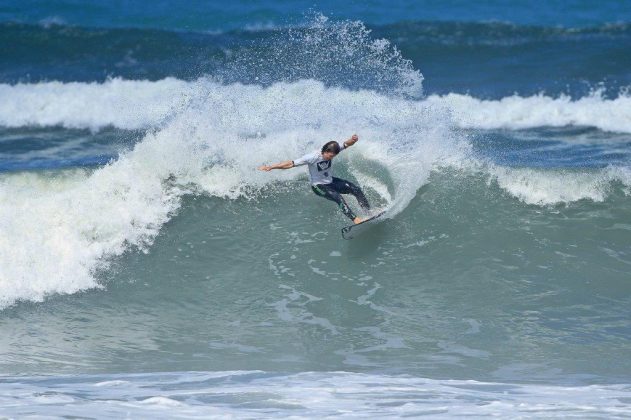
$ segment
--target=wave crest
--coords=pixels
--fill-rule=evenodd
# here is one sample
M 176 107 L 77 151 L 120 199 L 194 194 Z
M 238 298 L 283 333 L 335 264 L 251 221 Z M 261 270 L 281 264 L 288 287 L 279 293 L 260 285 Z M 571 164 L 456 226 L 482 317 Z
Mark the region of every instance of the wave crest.
M 510 129 L 515 130 L 549 126 L 551 127 L 580 126 L 594 127 L 604 131 L 627 133 L 631 133 L 631 97 L 627 92 L 623 92 L 615 99 L 604 98 L 601 89 L 589 95 L 575 100 L 565 94 L 555 98 L 541 94 L 525 97 L 515 95 L 496 100 L 484 100 L 461 94 L 452 93 L 442 96 L 433 95 L 427 98 L 428 102 L 445 107 L 449 109 L 456 124 L 463 128 L 490 129 Z

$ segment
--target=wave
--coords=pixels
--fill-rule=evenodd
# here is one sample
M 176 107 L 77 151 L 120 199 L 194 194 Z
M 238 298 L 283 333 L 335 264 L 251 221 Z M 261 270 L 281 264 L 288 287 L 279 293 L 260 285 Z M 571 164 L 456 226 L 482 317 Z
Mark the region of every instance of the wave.
M 113 416 L 154 417 L 158 411 L 172 416 L 257 418 L 262 417 L 297 417 L 301 418 L 339 416 L 349 413 L 354 417 L 380 418 L 394 416 L 445 416 L 449 417 L 496 416 L 506 418 L 539 417 L 578 417 L 603 418 L 622 418 L 628 414 L 630 389 L 628 384 L 596 384 L 584 386 L 504 383 L 469 380 L 438 380 L 405 375 L 385 375 L 344 372 L 307 372 L 284 374 L 259 371 L 222 371 L 218 372 L 190 372 L 38 377 L 8 377 L 3 380 L 1 402 L 5 403 L 8 414 L 17 417 L 34 413 L 61 416 L 71 413 L 79 417 L 102 409 L 103 402 L 107 403 L 109 413 Z
M 508 168 L 491 165 L 488 169 L 488 179 L 497 184 L 500 188 L 511 196 L 527 204 L 544 206 L 573 203 L 582 200 L 590 200 L 594 202 L 604 202 L 613 191 L 616 183 L 623 185 L 627 194 L 631 185 L 631 169 L 619 167 L 609 167 L 601 170 L 589 171 L 567 170 L 539 170 L 528 168 Z
M 39 126 L 62 126 L 68 128 L 87 128 L 96 130 L 109 126 L 124 129 L 145 129 L 158 126 L 171 115 L 192 102 L 201 100 L 210 91 L 239 91 L 247 88 L 243 84 L 222 85 L 206 78 L 189 82 L 172 78 L 155 81 L 135 81 L 116 78 L 103 83 L 55 82 L 0 84 L 0 125 L 8 127 Z M 460 128 L 516 130 L 543 127 L 584 126 L 612 132 L 631 133 L 631 96 L 626 92 L 621 92 L 618 97 L 611 99 L 604 97 L 602 90 L 596 90 L 587 96 L 575 99 L 565 95 L 554 97 L 541 94 L 526 97 L 514 95 L 495 100 L 480 99 L 464 94 L 431 95 L 421 100 L 405 102 L 404 108 L 415 108 L 415 112 L 421 112 L 429 106 L 440 108 L 450 113 L 453 124 Z M 318 82 L 303 81 L 296 84 L 312 85 Z
M 468 143 L 453 129 L 449 113 L 431 103 L 394 98 L 367 91 L 355 92 L 337 88 L 328 88 L 314 80 L 290 84 L 277 84 L 267 88 L 239 85 L 199 84 L 196 98 L 147 133 L 143 140 L 116 161 L 96 170 L 70 170 L 47 173 L 34 172 L 6 173 L 0 176 L 0 291 L 0 307 L 6 307 L 20 300 L 40 301 L 52 293 L 67 294 L 100 286 L 98 274 L 108 269 L 113 258 L 131 250 L 148 252 L 164 224 L 176 215 L 185 196 L 202 195 L 224 199 L 265 199 L 268 190 L 276 185 L 304 178 L 304 170 L 264 172 L 255 170 L 260 164 L 297 157 L 331 139 L 342 139 L 357 131 L 361 137 L 360 144 L 340 156 L 349 172 L 395 215 L 406 209 L 421 187 L 433 182 L 439 185 L 459 184 L 457 194 L 470 193 L 474 204 L 490 188 L 499 188 L 510 200 L 541 206 L 568 204 L 583 200 L 603 202 L 622 188 L 622 195 L 630 193 L 631 174 L 627 167 L 572 171 L 506 168 L 478 161 L 471 156 Z M 431 181 L 432 174 L 455 172 L 443 181 Z M 450 209 L 456 218 L 461 209 Z M 466 186 L 473 180 L 474 190 Z
M 87 128 L 95 130 L 109 126 L 124 129 L 145 129 L 155 126 L 171 114 L 193 94 L 197 84 L 171 78 L 167 78 L 156 82 L 146 81 L 131 81 L 119 79 L 111 79 L 104 83 L 48 82 L 33 84 L 0 85 L 0 125 L 7 127 L 38 126 L 62 126 L 66 128 Z
M 297 157 L 331 139 L 341 140 L 354 132 L 360 132 L 362 146 L 349 151 L 346 157 L 354 168 L 353 175 L 360 180 L 373 176 L 375 164 L 389 175 L 389 188 L 394 199 L 390 204 L 393 215 L 405 208 L 428 178 L 433 162 L 446 160 L 464 152 L 454 138 L 441 110 L 419 106 L 417 102 L 366 91 L 355 92 L 337 88 L 328 88 L 319 82 L 305 81 L 289 84 L 280 83 L 268 87 L 237 85 L 224 86 L 216 83 L 199 81 L 195 86 L 195 96 L 147 134 L 143 140 L 116 161 L 92 172 L 72 171 L 51 174 L 29 173 L 4 174 L 0 179 L 0 222 L 3 234 L 0 240 L 0 305 L 7 306 L 21 299 L 40 300 L 50 293 L 70 293 L 98 286 L 95 273 L 106 268 L 110 258 L 133 248 L 147 250 L 164 224 L 175 214 L 184 195 L 199 194 L 228 198 L 249 197 L 264 187 L 303 176 L 303 170 L 260 172 L 255 169 L 264 163 Z M 92 98 L 97 88 L 97 100 L 111 101 L 107 107 L 78 105 L 82 101 L 75 101 L 75 111 L 88 110 L 83 120 L 71 111 L 63 122 L 95 128 L 108 124 L 120 124 L 126 128 L 150 125 L 165 117 L 163 112 L 143 109 L 147 104 L 119 100 L 135 89 L 121 88 L 128 84 L 119 80 L 100 85 L 86 85 L 84 94 Z M 30 108 L 33 114 L 25 120 L 46 122 L 50 113 L 39 104 Z M 165 98 L 173 95 L 172 86 L 189 86 L 176 81 L 161 81 Z M 48 108 L 64 107 L 65 101 L 52 101 Z M 54 84 L 35 86 L 57 89 L 65 85 Z M 160 100 L 152 89 L 150 104 Z M 143 83 L 134 86 L 140 90 L 153 84 Z M 366 168 L 365 161 L 376 162 Z M 66 89 L 69 96 L 76 90 Z
M 566 95 L 552 97 L 541 94 L 525 97 L 515 95 L 496 100 L 487 100 L 479 99 L 466 95 L 453 93 L 442 96 L 431 96 L 427 98 L 428 102 L 441 106 L 445 106 L 452 112 L 452 116 L 458 126 L 464 128 L 491 129 L 523 129 L 541 127 L 583 126 L 597 128 L 604 131 L 627 133 L 631 133 L 631 96 L 626 92 L 621 92 L 616 99 L 607 99 L 603 97 L 602 90 L 598 90 L 587 96 L 574 100 Z

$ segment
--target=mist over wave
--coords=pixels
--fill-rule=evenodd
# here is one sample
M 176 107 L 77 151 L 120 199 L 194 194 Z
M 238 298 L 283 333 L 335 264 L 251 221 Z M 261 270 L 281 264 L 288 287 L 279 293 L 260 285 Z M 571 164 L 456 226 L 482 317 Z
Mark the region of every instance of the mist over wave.
M 616 184 L 623 186 L 623 194 L 631 193 L 629 189 L 631 185 L 631 170 L 626 167 L 610 167 L 599 170 L 552 170 L 525 168 L 509 168 L 493 165 L 488 168 L 488 179 L 496 183 L 500 188 L 511 196 L 527 204 L 544 206 L 573 203 L 582 200 L 590 200 L 594 202 L 603 202 L 616 190 Z
M 138 129 L 154 127 L 184 104 L 190 95 L 195 93 L 196 84 L 171 78 L 167 78 L 157 82 L 145 81 L 130 81 L 119 79 L 108 80 L 104 83 L 56 82 L 45 82 L 34 84 L 0 85 L 0 125 L 7 127 L 38 126 L 62 126 L 68 128 L 87 128 L 95 130 L 109 126 L 125 129 Z

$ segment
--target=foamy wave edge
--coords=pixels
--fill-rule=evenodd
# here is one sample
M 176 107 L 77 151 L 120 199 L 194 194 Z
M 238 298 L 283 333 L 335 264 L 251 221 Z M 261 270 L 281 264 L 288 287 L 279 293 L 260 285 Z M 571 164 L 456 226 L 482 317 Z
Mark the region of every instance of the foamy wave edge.
M 631 96 L 624 92 L 614 99 L 605 99 L 601 91 L 596 91 L 591 94 L 575 100 L 566 95 L 552 97 L 541 94 L 525 97 L 515 95 L 502 98 L 498 100 L 484 100 L 461 94 L 452 93 L 442 96 L 432 95 L 425 100 L 430 103 L 448 108 L 451 112 L 454 121 L 460 128 L 487 129 L 502 129 L 517 130 L 541 127 L 554 127 L 577 126 L 591 127 L 610 132 L 631 133 Z
M 100 409 L 105 401 L 111 413 L 135 417 L 184 416 L 191 418 L 213 417 L 218 418 L 306 418 L 335 416 L 356 418 L 415 417 L 426 415 L 442 418 L 480 416 L 507 418 L 562 418 L 566 417 L 623 418 L 629 413 L 630 384 L 559 385 L 486 382 L 471 380 L 440 380 L 403 375 L 399 376 L 342 372 L 305 372 L 286 374 L 257 371 L 230 371 L 226 372 L 188 372 L 57 377 L 47 377 L 43 387 L 41 377 L 6 377 L 1 386 L 0 403 L 4 403 L 8 416 L 21 417 L 27 413 L 60 416 L 70 413 L 80 417 Z M 214 404 L 207 404 L 210 396 Z
M 0 84 L 0 126 L 15 128 L 29 126 L 59 126 L 70 128 L 98 130 L 108 126 L 124 129 L 144 129 L 154 127 L 191 101 L 199 98 L 199 88 L 213 83 L 211 79 L 203 78 L 193 81 L 185 81 L 173 78 L 151 81 L 114 78 L 101 83 L 70 82 L 66 83 L 54 81 L 29 84 Z M 449 111 L 454 124 L 459 128 L 516 130 L 540 127 L 586 126 L 610 132 L 631 133 L 631 97 L 628 92 L 622 92 L 615 98 L 605 98 L 600 89 L 588 95 L 574 100 L 565 94 L 555 97 L 540 94 L 524 97 L 517 94 L 499 99 L 479 99 L 466 94 L 452 93 L 444 95 L 432 95 L 414 102 L 439 107 Z

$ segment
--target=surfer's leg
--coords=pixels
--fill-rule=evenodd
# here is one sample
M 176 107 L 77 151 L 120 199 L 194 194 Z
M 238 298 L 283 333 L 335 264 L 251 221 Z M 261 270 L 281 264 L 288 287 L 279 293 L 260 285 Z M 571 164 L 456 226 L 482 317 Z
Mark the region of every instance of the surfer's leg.
M 351 182 L 346 180 L 334 177 L 332 185 L 335 190 L 342 194 L 352 194 L 357 200 L 363 210 L 370 210 L 370 205 L 364 193 L 358 186 Z
M 335 202 L 339 207 L 344 214 L 350 219 L 354 221 L 358 218 L 353 212 L 341 195 L 340 193 L 331 188 L 327 186 L 319 185 L 313 185 L 312 188 L 315 194 L 322 197 Z

